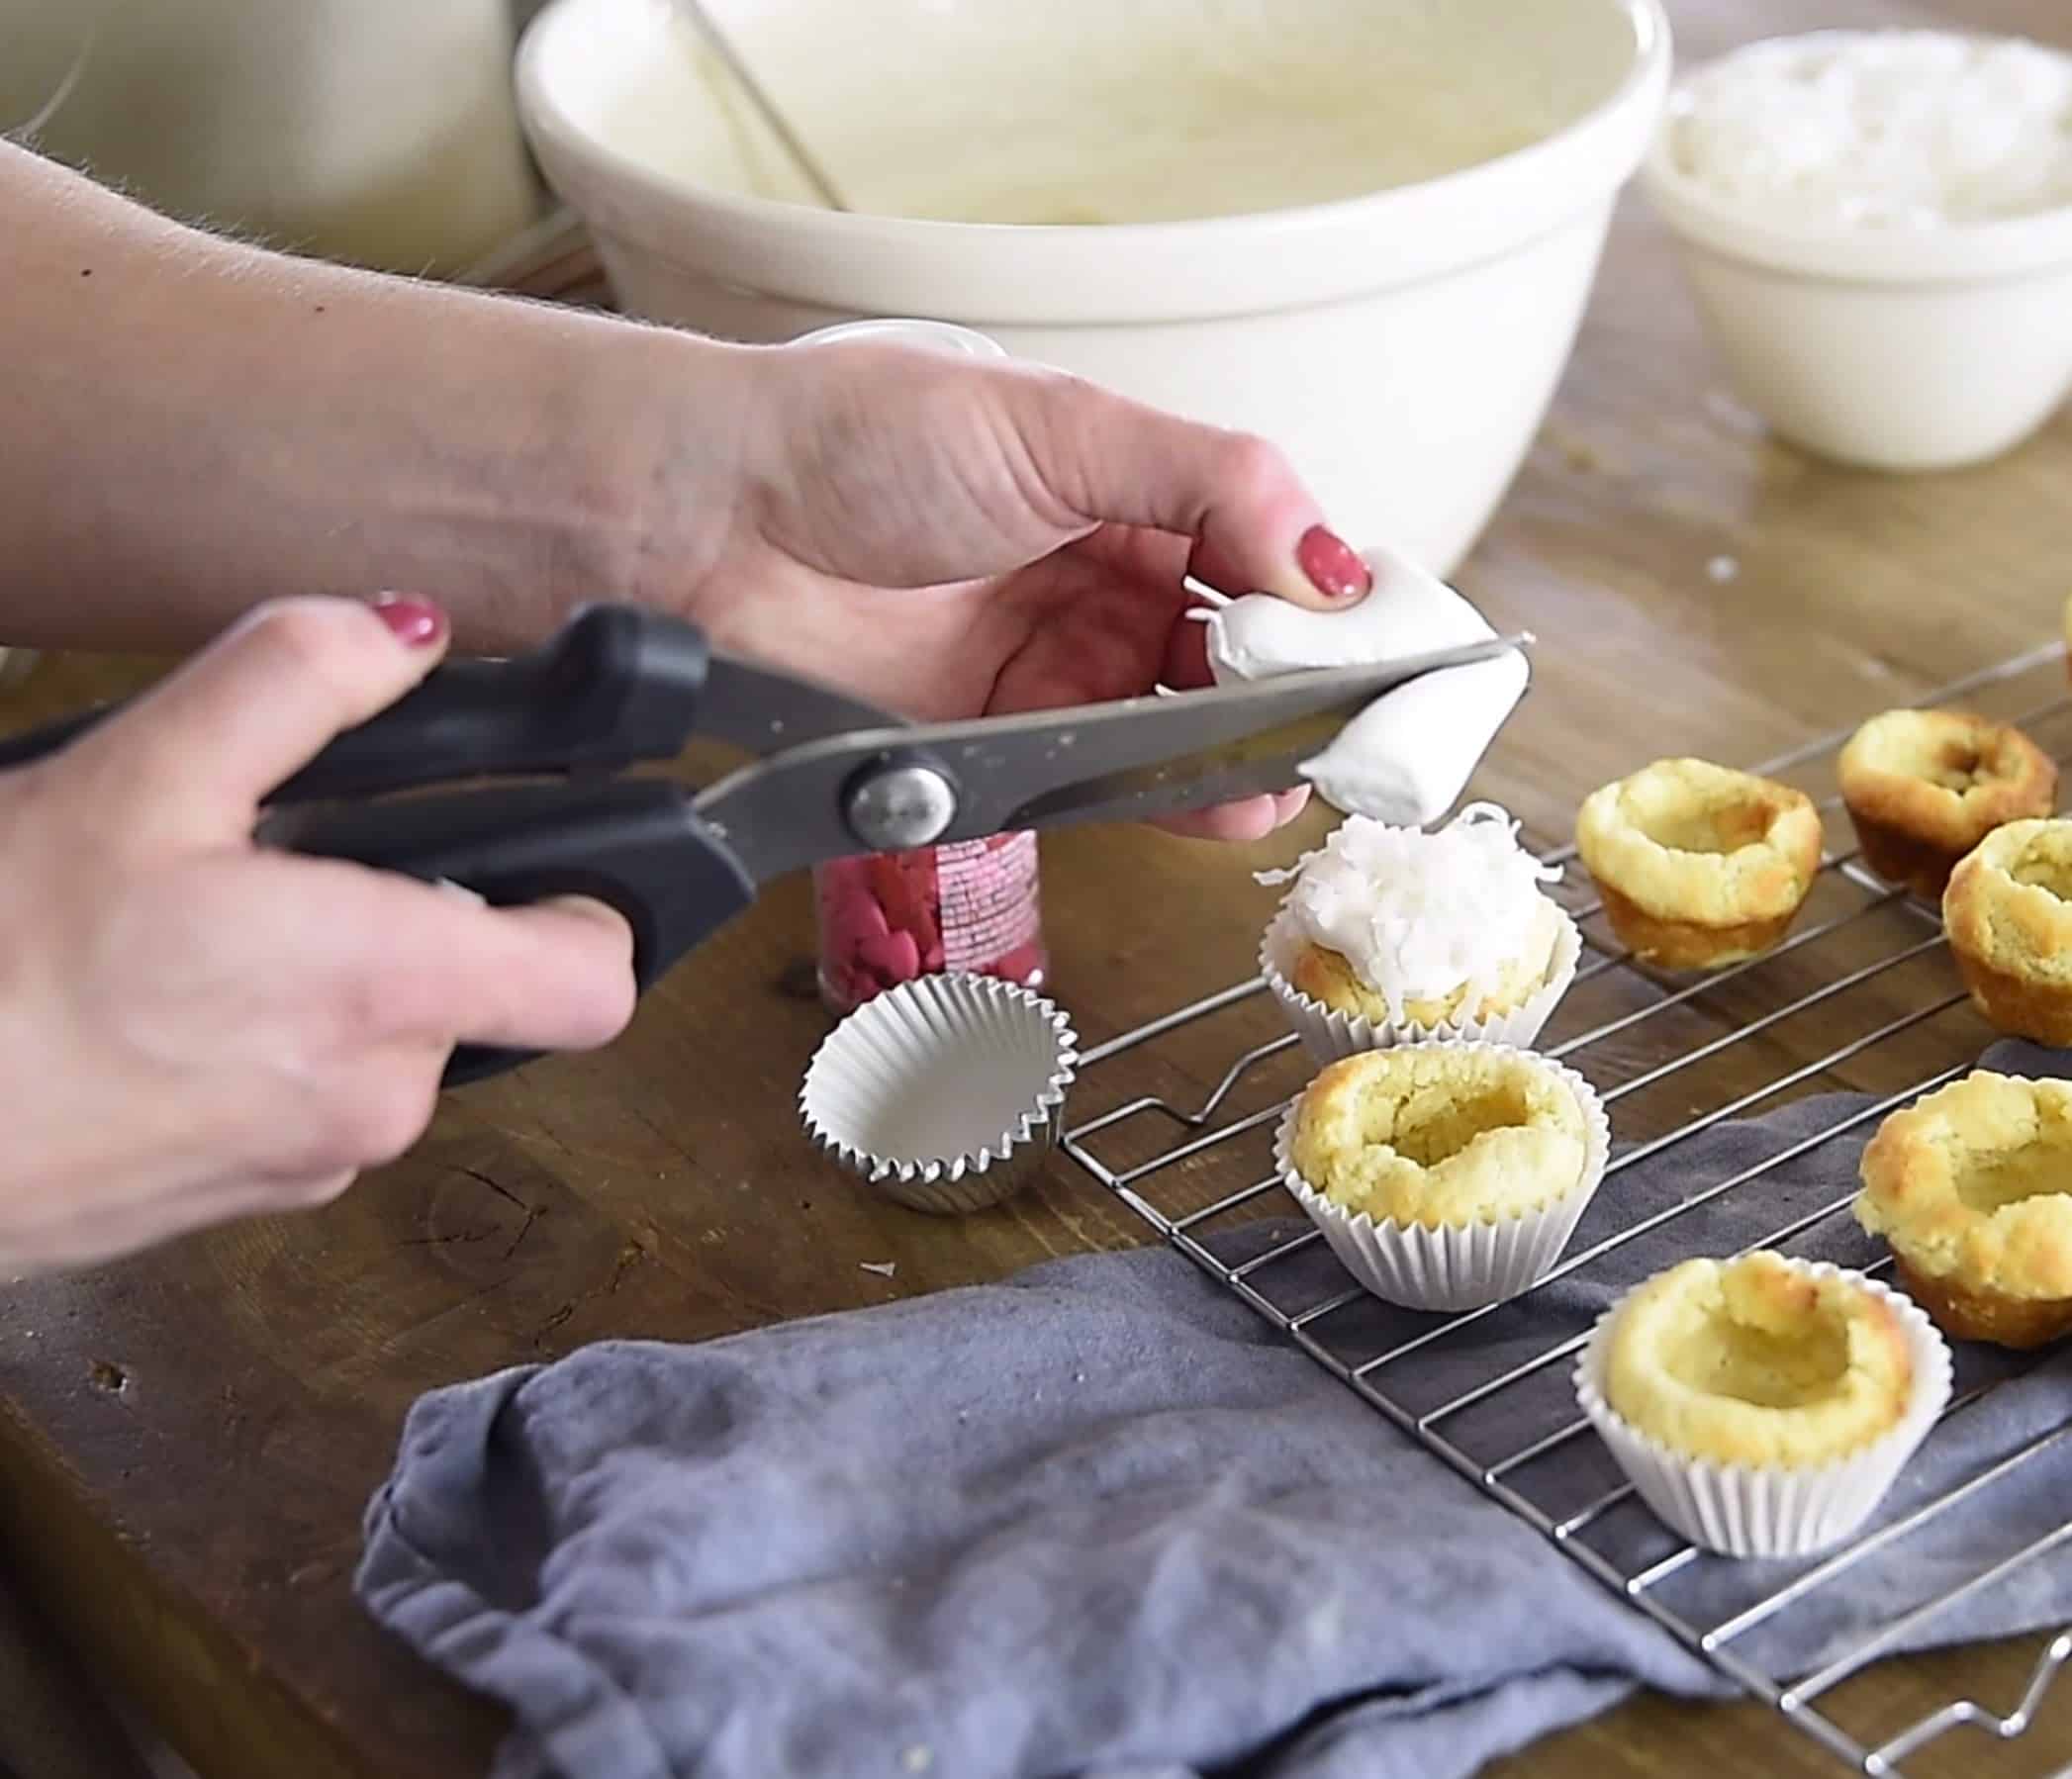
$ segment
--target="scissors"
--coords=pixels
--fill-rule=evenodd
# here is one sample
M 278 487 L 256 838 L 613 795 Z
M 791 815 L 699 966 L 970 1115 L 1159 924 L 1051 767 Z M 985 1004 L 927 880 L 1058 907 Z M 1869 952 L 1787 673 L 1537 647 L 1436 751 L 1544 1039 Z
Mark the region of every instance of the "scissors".
M 642 608 L 602 604 L 580 610 L 553 639 L 526 657 L 444 663 L 402 700 L 334 741 L 268 796 L 255 836 L 263 844 L 461 887 L 500 906 L 576 893 L 608 903 L 629 922 L 639 991 L 753 902 L 762 885 L 825 860 L 1090 821 L 1135 821 L 1294 787 L 1300 766 L 1380 694 L 1428 674 L 1496 657 L 1530 641 L 1518 635 L 1367 666 L 1299 672 L 1236 686 L 944 723 L 912 723 L 830 689 L 712 650 L 698 626 Z M 667 778 L 618 776 L 635 767 L 668 762 L 701 737 L 758 756 L 701 790 Z M 0 741 L 0 769 L 54 752 L 122 706 L 114 703 Z M 534 1052 L 461 1045 L 444 1071 L 447 1085 L 479 1080 L 533 1059 Z

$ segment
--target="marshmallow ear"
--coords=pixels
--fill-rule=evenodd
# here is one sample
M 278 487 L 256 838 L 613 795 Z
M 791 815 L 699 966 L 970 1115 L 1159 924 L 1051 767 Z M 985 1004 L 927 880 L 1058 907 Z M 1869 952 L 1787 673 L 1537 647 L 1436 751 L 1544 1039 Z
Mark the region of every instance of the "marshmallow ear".
M 1266 595 L 1248 595 L 1207 615 L 1208 655 L 1213 675 L 1222 684 L 1322 667 L 1354 665 L 1431 651 L 1486 639 L 1496 633 L 1465 599 L 1433 576 L 1386 552 L 1368 551 L 1366 558 L 1375 574 L 1374 591 L 1359 605 L 1340 611 L 1309 610 Z
M 1398 826 L 1424 826 L 1439 820 L 1459 800 L 1484 754 L 1528 688 L 1529 670 L 1523 654 L 1514 654 L 1430 676 L 1382 696 L 1346 726 L 1320 756 L 1304 764 L 1302 772 L 1324 799 L 1342 812 L 1368 816 Z
M 1526 690 L 1530 673 L 1522 655 L 1437 674 L 1382 696 L 1302 770 L 1321 796 L 1336 808 L 1397 825 L 1428 825 L 1450 809 Z M 1353 665 L 1418 654 L 1486 639 L 1497 632 L 1461 595 L 1392 552 L 1371 548 L 1365 555 L 1375 576 L 1375 590 L 1360 605 L 1341 611 L 1311 611 L 1262 594 L 1237 600 L 1207 616 L 1207 656 L 1218 685 L 1321 667 Z

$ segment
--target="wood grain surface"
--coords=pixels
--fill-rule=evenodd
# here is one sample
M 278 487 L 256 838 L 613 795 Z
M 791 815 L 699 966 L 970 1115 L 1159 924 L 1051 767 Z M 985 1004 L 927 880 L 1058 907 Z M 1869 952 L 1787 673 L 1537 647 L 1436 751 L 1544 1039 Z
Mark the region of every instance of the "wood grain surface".
M 207 1779 L 430 1779 L 485 1770 L 501 1720 L 374 1631 L 348 1595 L 364 1502 L 387 1470 L 405 1409 L 424 1389 L 615 1335 L 685 1340 L 998 1277 L 1036 1260 L 1145 1241 L 1135 1216 L 1064 1160 L 1022 1198 L 979 1218 L 941 1222 L 883 1203 L 816 1161 L 797 1131 L 793 1094 L 826 1023 L 811 993 L 808 900 L 794 883 L 660 985 L 620 1044 L 449 1097 L 422 1148 L 321 1214 L 225 1230 L 83 1275 L 14 1283 L 0 1304 L 0 1532 L 11 1577 L 156 1719 Z M 1659 754 L 1756 761 L 2054 637 L 2072 575 L 2072 417 L 1999 464 L 1912 481 L 1836 472 L 1771 442 L 1723 388 L 1664 238 L 1637 200 L 1624 207 L 1574 362 L 1521 480 L 1460 582 L 1496 622 L 1538 631 L 1537 683 L 1477 787 L 1557 839 L 1585 791 Z M 1093 1043 L 1249 976 L 1266 895 L 1248 874 L 1290 850 L 1219 851 L 1142 833 L 1102 831 L 1046 842 L 1045 889 L 1058 990 Z M 1838 1769 L 1762 1708 L 1642 1700 L 1502 1764 L 1504 1772 L 1613 1779 L 1716 1770 L 1810 1776 Z M 1954 982 L 1934 955 L 1866 988 L 1883 1012 L 1824 1000 L 1625 1102 L 1626 1135 L 1723 1103 L 1878 1022 L 1931 1005 Z M 1899 910 L 1875 909 L 1836 934 L 1593 1051 L 1592 1073 L 1616 1082 L 1736 1030 L 1898 945 Z M 1671 0 L 1685 55 L 1808 24 L 1954 21 L 2072 43 L 2063 0 L 1834 3 L 1812 20 L 1796 0 Z M 2028 1641 L 1888 1664 L 1852 1683 L 1837 1710 L 1882 1734 L 1958 1689 L 2002 1710 L 2018 1697 L 2034 1649 Z M 1199 1098 L 1221 1075 L 1254 1008 L 1105 1069 L 1095 1091 Z M 1982 1031 L 1958 1008 L 1812 1080 L 1889 1089 L 1975 1051 Z M 1921 1772 L 2041 1774 L 2072 1760 L 2072 1690 L 2021 1744 L 1953 1739 Z M 47 661 L 0 711 L 11 725 L 138 680 L 144 664 Z M 1661 989 L 1620 971 L 1587 984 L 1595 1007 L 1641 1006 Z M 1182 1171 L 1166 1184 L 1205 1202 L 1231 1181 Z M 2047 697 L 2063 686 L 2060 667 L 2005 695 Z

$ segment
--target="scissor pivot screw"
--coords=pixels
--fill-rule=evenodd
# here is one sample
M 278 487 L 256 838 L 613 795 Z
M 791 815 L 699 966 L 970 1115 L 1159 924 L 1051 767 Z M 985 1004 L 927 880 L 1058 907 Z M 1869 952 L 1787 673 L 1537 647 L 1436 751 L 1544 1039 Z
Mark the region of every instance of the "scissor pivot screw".
M 929 766 L 909 763 L 886 767 L 861 774 L 848 791 L 845 812 L 850 830 L 861 843 L 875 851 L 897 851 L 930 845 L 949 827 L 957 811 L 956 790 L 942 773 Z

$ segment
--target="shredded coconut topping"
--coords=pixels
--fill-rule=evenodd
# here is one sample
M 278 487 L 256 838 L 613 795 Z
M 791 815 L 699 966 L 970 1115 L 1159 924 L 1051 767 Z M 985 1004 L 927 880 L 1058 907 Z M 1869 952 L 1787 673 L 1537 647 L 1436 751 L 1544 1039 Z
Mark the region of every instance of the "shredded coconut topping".
M 1519 824 L 1500 806 L 1477 801 L 1436 831 L 1397 827 L 1357 815 L 1347 818 L 1322 848 L 1305 856 L 1291 869 L 1258 874 L 1262 885 L 1293 884 L 1285 904 L 1307 939 L 1344 956 L 1363 981 L 1384 998 L 1391 1020 L 1404 1020 L 1407 1001 L 1447 997 L 1465 985 L 1473 999 L 1495 991 L 1502 969 L 1528 949 L 1541 914 L 1542 885 L 1560 880 L 1560 869 L 1543 864 L 1517 842 Z
M 1927 31 L 1815 33 L 1756 45 L 1726 57 L 1697 74 L 1673 102 L 1669 140 L 1680 169 L 1726 200 L 1776 220 L 1886 229 L 1939 229 L 2039 213 L 2072 204 L 2072 57 L 2032 43 Z

